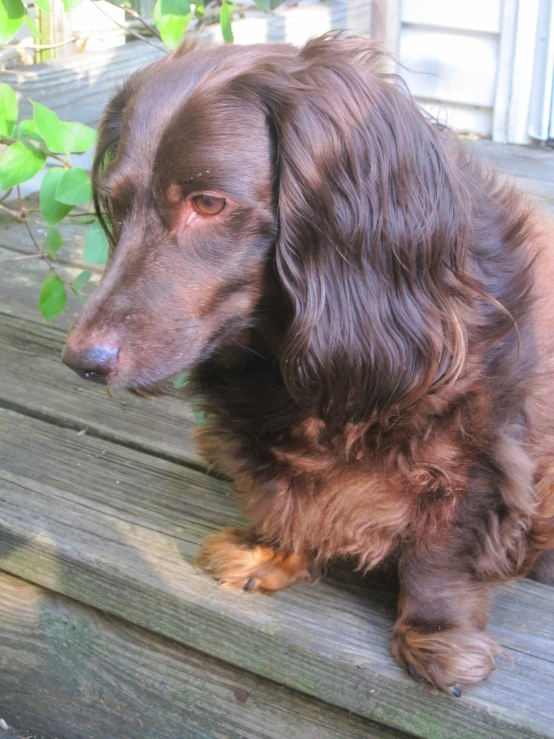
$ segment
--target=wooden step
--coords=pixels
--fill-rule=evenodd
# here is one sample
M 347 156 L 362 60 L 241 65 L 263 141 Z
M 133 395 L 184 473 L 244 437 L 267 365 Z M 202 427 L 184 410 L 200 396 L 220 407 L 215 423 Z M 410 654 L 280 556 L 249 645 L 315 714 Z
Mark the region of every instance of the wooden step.
M 407 678 L 392 660 L 388 644 L 395 615 L 396 587 L 375 576 L 362 579 L 340 568 L 314 587 L 300 586 L 270 598 L 223 591 L 192 564 L 205 534 L 243 520 L 226 483 L 206 475 L 192 445 L 193 419 L 189 409 L 176 399 L 141 400 L 124 394 L 110 400 L 103 389 L 80 380 L 59 362 L 64 335 L 80 305 L 70 295 L 68 311 L 45 327 L 36 304 L 46 265 L 39 259 L 13 260 L 32 253 L 22 226 L 9 224 L 0 237 L 0 567 L 18 579 L 0 578 L 0 716 L 5 707 L 48 718 L 53 736 L 80 739 L 73 722 L 82 717 L 83 739 L 102 737 L 194 737 L 188 724 L 179 735 L 179 721 L 197 721 L 198 737 L 327 737 L 358 737 L 412 736 L 438 738 L 554 737 L 554 589 L 524 580 L 499 589 L 492 611 L 490 629 L 508 654 L 490 680 L 457 700 L 430 693 Z M 520 164 L 506 151 L 513 175 L 545 183 L 544 200 L 550 203 L 551 159 L 523 154 Z M 58 271 L 71 279 L 81 270 L 84 227 L 73 223 L 65 228 L 68 245 L 60 252 Z M 228 686 L 238 682 L 252 697 L 260 684 L 259 703 L 232 704 Z M 170 672 L 176 689 L 168 698 L 157 677 Z M 78 646 L 63 619 L 91 635 Z M 81 693 L 62 680 L 64 670 L 83 686 Z M 97 729 L 89 714 L 98 705 Z M 164 728 L 151 722 L 164 713 Z
M 4 314 L 0 319 L 0 403 L 28 414 L 58 423 L 90 435 L 98 436 L 186 463 L 192 466 L 204 466 L 195 450 L 192 434 L 195 424 L 193 413 L 186 403 L 169 397 L 142 399 L 127 393 L 108 394 L 105 387 L 84 381 L 62 364 L 60 357 L 65 338 L 65 332 L 53 327 Z
M 240 513 L 229 496 L 226 484 L 184 466 L 110 442 L 4 409 L 0 413 L 0 565 L 5 571 L 95 607 L 229 663 L 396 730 L 405 731 L 421 737 L 554 737 L 554 622 L 554 589 L 524 580 L 499 590 L 490 627 L 514 663 L 503 660 L 491 680 L 457 700 L 432 694 L 405 677 L 390 656 L 388 642 L 394 618 L 394 588 L 377 581 L 325 581 L 314 587 L 300 586 L 270 598 L 221 590 L 209 577 L 194 570 L 194 559 L 205 533 L 242 521 Z
M 253 675 L 64 597 L 0 572 L 0 702 L 2 715 L 8 723 L 35 735 L 38 726 L 43 734 L 60 739 L 205 739 L 211 737 L 231 739 L 391 739 L 405 736 Z

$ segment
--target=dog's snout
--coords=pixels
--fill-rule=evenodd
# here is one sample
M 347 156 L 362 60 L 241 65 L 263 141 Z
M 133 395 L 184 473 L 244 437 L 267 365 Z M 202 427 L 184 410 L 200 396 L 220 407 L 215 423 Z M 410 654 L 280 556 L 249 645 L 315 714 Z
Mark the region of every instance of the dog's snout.
M 62 355 L 62 361 L 69 367 L 82 377 L 92 381 L 105 384 L 109 376 L 116 368 L 119 348 L 99 345 L 95 346 L 88 346 L 81 349 L 74 348 L 69 344 L 65 345 Z

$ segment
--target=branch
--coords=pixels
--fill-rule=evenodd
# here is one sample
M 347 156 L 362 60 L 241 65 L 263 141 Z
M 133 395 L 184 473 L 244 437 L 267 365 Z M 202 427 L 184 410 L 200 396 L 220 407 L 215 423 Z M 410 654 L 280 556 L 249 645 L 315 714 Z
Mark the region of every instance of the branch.
M 0 204 L 0 211 L 8 214 L 18 221 L 21 222 L 25 219 L 21 217 L 21 213 L 17 213 L 9 208 L 5 206 Z
M 19 141 L 26 141 L 30 143 L 38 149 L 44 152 L 46 156 L 54 159 L 58 161 L 68 168 L 72 168 L 73 166 L 70 162 L 59 155 L 52 152 L 44 146 L 40 145 L 40 143 L 28 137 L 23 136 L 15 139 L 3 136 L 0 136 L 0 143 L 8 146 Z
M 0 44 L 0 49 L 26 50 L 26 49 L 37 50 L 48 50 L 57 48 L 78 41 L 77 37 L 73 37 L 51 45 L 46 45 L 26 44 L 22 42 L 18 42 L 15 44 Z
M 113 23 L 121 28 L 126 32 L 147 43 L 157 49 L 166 53 L 168 53 L 168 49 L 164 46 L 165 47 L 160 46 L 144 36 L 130 28 L 124 24 L 120 23 L 114 19 L 111 15 L 104 10 L 99 3 L 95 3 L 94 0 L 91 0 L 96 8 L 110 19 Z
M 155 25 L 149 25 L 147 21 L 133 8 L 126 7 L 117 3 L 112 0 L 107 0 L 114 6 L 124 10 L 128 14 L 132 17 L 139 21 L 149 32 L 161 41 L 162 41 L 161 36 L 158 30 Z
M 43 252 L 39 254 L 22 255 L 0 259 L 0 263 L 14 261 L 34 259 L 47 258 Z
M 25 218 L 23 221 L 26 228 L 28 232 L 32 242 L 39 255 L 44 259 L 47 264 L 50 271 L 61 280 L 65 285 L 65 282 L 60 276 L 55 268 L 52 260 L 41 248 L 38 244 L 31 230 L 27 220 Z M 20 188 L 18 184 L 17 188 L 18 194 L 18 198 L 21 200 Z

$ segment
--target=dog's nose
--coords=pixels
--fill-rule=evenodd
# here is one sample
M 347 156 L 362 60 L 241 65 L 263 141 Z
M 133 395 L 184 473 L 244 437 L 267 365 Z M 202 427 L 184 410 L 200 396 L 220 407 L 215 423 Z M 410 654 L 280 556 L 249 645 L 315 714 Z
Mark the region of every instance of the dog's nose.
M 69 367 L 82 377 L 95 382 L 106 384 L 108 376 L 115 370 L 119 351 L 118 347 L 114 348 L 105 346 L 89 346 L 81 350 L 73 348 L 68 344 L 66 344 L 62 353 L 62 361 Z

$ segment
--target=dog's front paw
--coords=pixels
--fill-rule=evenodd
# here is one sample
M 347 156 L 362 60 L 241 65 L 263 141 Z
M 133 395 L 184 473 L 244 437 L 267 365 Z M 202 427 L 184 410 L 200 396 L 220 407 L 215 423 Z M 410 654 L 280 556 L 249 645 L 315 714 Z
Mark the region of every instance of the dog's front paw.
M 258 542 L 251 532 L 245 529 L 228 528 L 207 538 L 196 560 L 196 566 L 209 572 L 226 588 L 238 588 L 248 592 L 259 592 L 265 594 L 270 594 L 304 580 L 313 580 L 313 576 L 309 569 L 309 561 L 306 556 L 295 554 L 284 554 Z
M 395 629 L 392 641 L 392 652 L 399 663 L 415 680 L 423 680 L 430 686 L 458 697 L 462 694 L 462 689 L 485 680 L 496 667 L 496 656 L 503 653 L 498 644 L 482 631 L 454 627 L 430 632 L 405 624 L 399 624 Z

